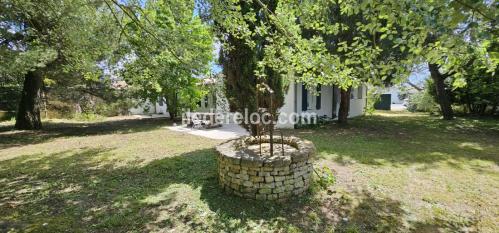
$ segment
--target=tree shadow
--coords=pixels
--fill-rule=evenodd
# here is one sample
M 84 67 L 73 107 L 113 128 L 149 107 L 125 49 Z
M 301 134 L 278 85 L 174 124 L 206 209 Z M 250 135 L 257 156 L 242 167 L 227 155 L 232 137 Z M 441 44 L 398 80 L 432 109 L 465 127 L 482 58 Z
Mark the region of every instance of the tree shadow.
M 476 232 L 480 232 L 477 226 L 478 222 L 477 219 L 466 219 L 460 222 L 454 221 L 445 220 L 440 218 L 435 218 L 430 221 L 422 222 L 415 222 L 411 225 L 410 232 L 419 233 L 429 233 L 452 232 L 467 232 L 471 233 Z
M 37 131 L 21 131 L 13 130 L 12 126 L 0 126 L 0 149 L 4 149 L 12 147 L 41 143 L 64 137 L 75 137 L 114 134 L 123 134 L 148 131 L 160 128 L 171 124 L 171 120 L 164 118 L 147 118 L 143 119 L 128 119 L 99 122 L 91 123 L 93 122 L 84 123 L 48 122 L 44 123 L 44 127 L 43 130 Z
M 106 148 L 85 148 L 74 150 L 69 150 L 42 156 L 36 155 L 26 155 L 13 159 L 0 162 L 0 220 L 0 231 L 7 231 L 11 228 L 24 231 L 47 232 L 57 232 L 71 229 L 75 231 L 109 231 L 113 232 L 138 231 L 145 228 L 148 223 L 157 218 L 155 209 L 160 205 L 166 205 L 174 197 L 166 198 L 159 203 L 149 204 L 143 201 L 149 196 L 161 193 L 172 184 L 186 184 L 194 188 L 199 187 L 206 182 L 206 177 L 210 177 L 214 166 L 212 150 L 201 150 L 177 156 L 154 161 L 144 166 L 138 161 L 122 166 L 117 166 L 111 161 L 106 161 L 107 156 L 112 155 L 112 149 Z
M 430 168 L 432 164 L 443 161 L 456 160 L 469 161 L 475 159 L 489 161 L 499 164 L 499 156 L 497 156 L 499 144 L 499 122 L 495 119 L 458 119 L 454 121 L 443 121 L 436 118 L 418 115 L 410 116 L 396 114 L 392 116 L 369 116 L 353 119 L 347 127 L 334 124 L 317 130 L 299 130 L 287 131 L 288 134 L 294 134 L 314 142 L 318 150 L 320 156 L 329 155 L 335 155 L 336 162 L 344 165 L 352 161 L 377 166 L 388 164 L 395 166 L 412 164 L 416 163 L 423 164 L 426 168 Z M 475 170 L 484 170 L 480 167 L 476 166 Z
M 252 230 L 257 226 L 263 230 L 284 231 L 323 232 L 329 231 L 342 232 L 396 232 L 408 230 L 405 212 L 398 201 L 387 198 L 378 197 L 367 191 L 355 192 L 315 192 L 281 203 L 248 200 L 226 194 L 218 186 L 216 167 L 216 157 L 213 149 L 205 149 L 188 152 L 180 155 L 156 160 L 146 164 L 136 161 L 120 166 L 112 160 L 114 148 L 82 148 L 43 155 L 35 154 L 22 156 L 0 162 L 0 231 L 8 231 L 59 232 L 67 230 L 89 232 L 139 232 L 172 230 L 177 231 L 224 231 L 228 232 Z M 417 228 L 428 227 L 429 223 L 413 223 Z

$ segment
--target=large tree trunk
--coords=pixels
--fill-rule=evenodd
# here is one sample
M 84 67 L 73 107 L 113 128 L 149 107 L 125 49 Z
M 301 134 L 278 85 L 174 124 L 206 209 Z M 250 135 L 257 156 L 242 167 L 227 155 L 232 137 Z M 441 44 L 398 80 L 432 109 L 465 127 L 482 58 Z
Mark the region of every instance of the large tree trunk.
M 173 93 L 169 95 L 167 94 L 164 95 L 165 97 L 166 102 L 167 106 L 167 110 L 170 116 L 171 121 L 175 121 L 177 117 L 178 109 L 178 97 L 176 92 L 173 92 Z
M 20 102 L 16 118 L 15 128 L 22 130 L 38 130 L 42 128 L 42 125 L 40 115 L 41 90 L 42 86 L 42 79 L 40 74 L 36 71 L 29 71 L 25 76 L 24 84 Z
M 444 75 L 441 74 L 439 70 L 439 66 L 436 64 L 427 63 L 430 71 L 431 77 L 433 80 L 435 85 L 437 97 L 438 105 L 439 103 L 440 107 L 443 117 L 443 119 L 447 120 L 451 120 L 454 116 L 453 111 L 451 105 L 450 99 L 445 89 L 445 85 L 444 81 L 445 79 Z
M 338 112 L 338 123 L 341 124 L 347 124 L 349 111 L 350 105 L 351 88 L 346 89 L 348 90 L 340 89 L 340 104 Z

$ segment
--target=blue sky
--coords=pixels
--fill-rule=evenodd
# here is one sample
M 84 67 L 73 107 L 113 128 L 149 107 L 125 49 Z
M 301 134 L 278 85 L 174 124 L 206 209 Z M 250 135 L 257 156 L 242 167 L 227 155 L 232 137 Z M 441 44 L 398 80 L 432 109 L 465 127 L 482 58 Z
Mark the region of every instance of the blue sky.
M 411 73 L 408 80 L 414 84 L 420 85 L 418 84 L 423 84 L 423 81 L 427 79 L 430 75 L 430 73 L 426 64 L 425 62 L 424 64 L 420 64 L 416 70 Z
M 211 65 L 211 72 L 214 73 L 218 73 L 222 71 L 222 67 L 221 66 L 217 64 L 219 59 L 219 53 L 221 45 L 218 41 L 215 41 L 213 49 L 213 53 L 214 61 Z

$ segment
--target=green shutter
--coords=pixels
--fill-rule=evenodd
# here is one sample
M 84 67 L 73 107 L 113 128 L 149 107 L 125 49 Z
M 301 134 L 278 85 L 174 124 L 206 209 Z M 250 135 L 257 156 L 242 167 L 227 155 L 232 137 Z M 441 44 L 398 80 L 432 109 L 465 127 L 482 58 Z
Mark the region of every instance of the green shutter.
M 307 90 L 305 86 L 305 85 L 302 84 L 302 111 L 306 111 L 308 108 L 308 98 L 307 100 L 308 95 Z
M 321 109 L 321 86 L 320 83 L 317 87 L 318 96 L 317 94 L 316 98 L 316 109 L 319 110 Z

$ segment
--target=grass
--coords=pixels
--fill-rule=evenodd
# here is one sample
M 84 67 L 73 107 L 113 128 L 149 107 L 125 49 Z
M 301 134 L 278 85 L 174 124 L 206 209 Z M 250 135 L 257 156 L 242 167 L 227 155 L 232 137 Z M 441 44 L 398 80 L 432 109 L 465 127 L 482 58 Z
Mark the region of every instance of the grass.
M 328 166 L 336 175 L 336 184 L 327 190 L 315 190 L 304 197 L 285 203 L 255 202 L 223 194 L 218 187 L 214 146 L 221 142 L 175 132 L 163 128 L 171 123 L 164 119 L 118 120 L 88 123 L 70 122 L 48 122 L 42 132 L 10 131 L 11 125 L 0 125 L 0 232 L 160 232 L 173 231 L 220 232 L 429 232 L 499 232 L 499 220 L 499 121 L 495 119 L 458 119 L 446 122 L 420 114 L 379 112 L 374 115 L 354 119 L 348 127 L 331 126 L 312 130 L 296 130 L 284 132 L 313 140 L 318 150 L 316 167 Z

